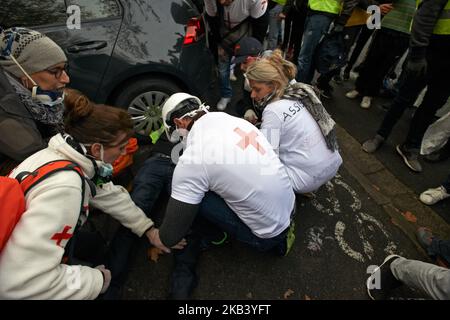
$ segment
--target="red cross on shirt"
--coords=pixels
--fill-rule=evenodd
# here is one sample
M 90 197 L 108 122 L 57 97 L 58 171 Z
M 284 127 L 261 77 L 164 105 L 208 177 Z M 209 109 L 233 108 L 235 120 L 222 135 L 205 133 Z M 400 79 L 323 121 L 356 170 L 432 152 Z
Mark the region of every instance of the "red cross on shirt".
M 258 136 L 257 132 L 254 130 L 248 133 L 246 133 L 242 130 L 239 128 L 235 128 L 234 131 L 235 132 L 242 137 L 242 138 L 237 145 L 243 149 L 244 150 L 250 145 L 251 145 L 263 155 L 265 154 L 265 151 L 263 147 L 256 141 L 256 137 Z
M 73 227 L 66 225 L 61 233 L 55 233 L 51 238 L 51 240 L 55 240 L 57 245 L 60 246 L 61 246 L 60 244 L 62 240 L 66 240 L 70 239 L 73 235 L 73 234 L 67 232 Z

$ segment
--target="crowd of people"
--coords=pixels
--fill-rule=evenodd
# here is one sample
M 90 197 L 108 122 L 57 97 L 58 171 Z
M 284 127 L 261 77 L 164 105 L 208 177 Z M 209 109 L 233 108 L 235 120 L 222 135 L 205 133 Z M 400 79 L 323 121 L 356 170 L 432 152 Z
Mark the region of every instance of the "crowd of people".
M 372 153 L 379 149 L 406 108 L 412 105 L 423 88 L 428 87 L 425 96 L 415 113 L 405 142 L 395 148 L 410 170 L 420 172 L 419 152 L 425 132 L 434 119 L 435 112 L 445 104 L 450 94 L 445 78 L 450 70 L 450 1 L 442 0 L 395 0 L 388 1 L 356 0 L 217 0 L 204 0 L 204 16 L 209 25 L 212 53 L 216 56 L 220 93 L 215 112 L 199 98 L 183 92 L 173 94 L 162 106 L 162 117 L 166 134 L 161 136 L 135 176 L 131 193 L 112 181 L 115 160 L 127 153 L 126 148 L 133 134 L 131 117 L 120 108 L 95 103 L 78 91 L 71 89 L 65 52 L 44 34 L 20 26 L 2 30 L 0 34 L 0 174 L 20 181 L 25 173 L 31 175 L 49 163 L 62 160 L 71 161 L 81 168 L 81 176 L 72 170 L 60 171 L 33 186 L 25 195 L 25 210 L 0 253 L 0 299 L 118 299 L 125 282 L 133 249 L 139 238 L 145 236 L 151 245 L 175 257 L 169 291 L 171 299 L 188 299 L 198 282 L 196 266 L 202 252 L 215 245 L 234 239 L 258 251 L 287 256 L 295 239 L 296 196 L 316 191 L 334 177 L 342 164 L 334 122 L 320 99 L 333 99 L 333 82 L 346 81 L 366 42 L 371 41 L 366 57 L 359 67 L 355 88 L 346 94 L 350 100 L 362 96 L 360 107 L 367 109 L 402 56 L 409 51 L 396 85 L 396 94 L 376 135 L 361 145 L 365 152 Z M 435 299 L 450 299 L 450 271 L 444 267 L 393 255 L 386 258 L 366 282 L 370 298 L 388 298 L 389 290 L 402 283 L 420 289 Z M 95 245 L 81 231 L 89 215 L 89 208 L 95 208 L 111 216 L 121 224 L 105 252 L 90 252 Z M 418 242 L 443 265 L 450 261 L 450 241 L 438 239 L 430 230 L 422 228 L 417 231 Z M 244 76 L 243 97 L 235 106 L 239 118 L 224 112 L 232 102 L 230 76 L 233 64 L 239 66 Z M 419 198 L 428 206 L 450 196 L 450 178 L 439 187 L 425 191 Z M 152 219 L 152 209 L 161 193 L 170 195 L 161 225 L 156 226 Z M 382 14 L 381 29 L 374 31 L 366 27 L 369 16 L 365 9 L 375 4 Z M 76 289 L 67 285 L 75 265 L 81 280 Z M 320 65 L 326 52 L 337 59 L 332 68 Z M 338 54 L 322 51 L 339 48 Z M 381 279 L 381 286 L 372 285 L 376 279 Z M 323 43 L 332 39 L 331 46 Z

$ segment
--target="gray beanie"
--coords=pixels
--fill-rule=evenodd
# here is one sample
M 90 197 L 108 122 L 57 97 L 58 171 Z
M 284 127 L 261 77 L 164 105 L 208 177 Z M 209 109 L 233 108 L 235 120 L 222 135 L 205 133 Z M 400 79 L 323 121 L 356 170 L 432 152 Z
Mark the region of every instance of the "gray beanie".
M 20 78 L 25 75 L 16 64 L 8 55 L 12 55 L 27 73 L 31 74 L 42 71 L 59 63 L 68 61 L 62 49 L 52 40 L 45 35 L 33 30 L 25 28 L 16 28 L 4 29 L 0 34 L 0 66 L 7 71 L 14 75 L 15 77 Z

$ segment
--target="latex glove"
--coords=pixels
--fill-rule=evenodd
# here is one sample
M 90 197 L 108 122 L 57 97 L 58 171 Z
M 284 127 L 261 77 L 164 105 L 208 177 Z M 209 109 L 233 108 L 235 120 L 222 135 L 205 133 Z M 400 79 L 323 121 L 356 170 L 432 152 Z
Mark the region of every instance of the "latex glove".
M 102 294 L 106 292 L 110 284 L 111 280 L 111 274 L 110 270 L 106 269 L 105 265 L 100 265 L 95 267 L 95 269 L 97 269 L 101 271 L 103 275 L 104 280 L 102 288 L 100 294 Z
M 425 57 L 417 59 L 413 59 L 409 58 L 406 65 L 406 70 L 407 74 L 412 76 L 415 77 L 421 77 L 425 75 L 427 71 L 427 61 Z
M 244 119 L 248 121 L 253 124 L 257 123 L 258 119 L 257 115 L 256 114 L 252 109 L 248 109 L 245 113 L 244 115 Z

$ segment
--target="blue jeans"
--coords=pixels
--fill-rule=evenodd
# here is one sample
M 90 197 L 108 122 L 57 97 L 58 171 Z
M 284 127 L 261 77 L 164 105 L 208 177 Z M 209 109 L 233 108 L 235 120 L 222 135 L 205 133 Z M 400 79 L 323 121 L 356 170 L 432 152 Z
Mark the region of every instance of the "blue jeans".
M 232 89 L 230 81 L 230 72 L 231 56 L 223 49 L 219 47 L 218 50 L 219 51 L 218 56 L 218 63 L 219 81 L 220 91 L 221 97 L 228 98 L 232 97 Z
M 297 81 L 310 84 L 313 78 L 315 69 L 313 60 L 316 50 L 321 38 L 328 30 L 333 18 L 320 14 L 308 15 L 305 24 L 305 28 L 300 53 L 298 59 L 298 70 L 296 78 Z
M 226 203 L 220 196 L 213 192 L 208 192 L 203 199 L 200 206 L 199 214 L 222 230 L 227 232 L 231 237 L 250 246 L 261 252 L 267 251 L 275 248 L 280 254 L 284 254 L 286 243 L 287 230 L 275 237 L 266 239 L 260 238 L 253 234 L 249 227 L 230 209 Z
M 282 12 L 283 6 L 281 5 L 276 5 L 276 6 L 272 8 L 269 12 L 270 17 L 269 20 L 269 27 L 268 44 L 267 49 L 270 50 L 274 50 L 277 48 L 278 40 L 278 36 L 281 29 L 281 20 L 278 19 L 278 15 Z
M 174 167 L 170 158 L 165 158 L 158 156 L 153 156 L 146 160 L 134 179 L 133 189 L 131 197 L 135 204 L 143 210 L 148 217 L 150 217 L 151 211 L 158 198 L 162 191 L 171 192 L 171 184 Z M 131 230 L 121 225 L 116 232 L 110 244 L 105 266 L 110 270 L 112 275 L 111 284 L 104 296 L 105 299 L 117 299 L 121 288 L 125 282 L 128 274 L 129 264 L 130 259 L 133 253 L 133 248 L 139 239 Z

